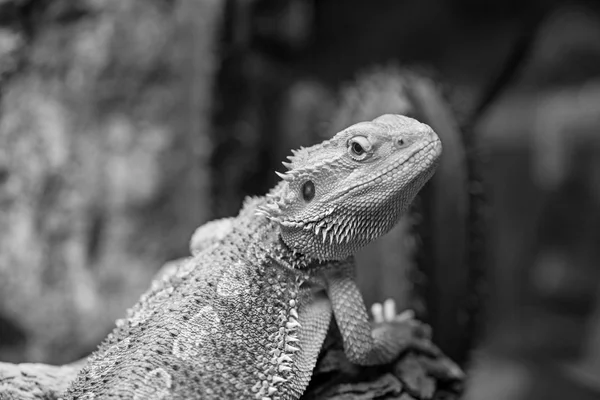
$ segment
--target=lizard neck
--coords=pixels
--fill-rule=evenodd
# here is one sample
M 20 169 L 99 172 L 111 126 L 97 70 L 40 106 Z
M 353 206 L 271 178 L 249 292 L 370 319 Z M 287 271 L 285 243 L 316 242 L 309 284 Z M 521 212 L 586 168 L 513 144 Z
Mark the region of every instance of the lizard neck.
M 276 222 L 270 220 L 263 215 L 256 215 L 256 209 L 265 203 L 265 198 L 250 198 L 246 200 L 239 217 L 243 225 L 242 229 L 249 235 L 259 240 L 252 240 L 248 241 L 253 252 L 261 253 L 267 258 L 280 267 L 295 272 L 306 271 L 323 263 L 317 259 L 310 257 L 294 250 L 286 244 L 282 238 L 280 225 Z

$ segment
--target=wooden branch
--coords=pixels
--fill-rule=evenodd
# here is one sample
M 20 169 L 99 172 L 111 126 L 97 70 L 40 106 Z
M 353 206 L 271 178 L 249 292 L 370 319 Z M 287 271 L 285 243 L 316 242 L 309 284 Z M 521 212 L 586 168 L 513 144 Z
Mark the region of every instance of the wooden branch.
M 458 399 L 462 391 L 464 374 L 456 364 L 444 355 L 434 358 L 418 352 L 408 351 L 394 362 L 387 365 L 370 367 L 358 366 L 349 362 L 344 353 L 341 338 L 336 326 L 332 322 L 332 328 L 329 333 L 316 367 L 310 384 L 301 400 L 364 400 L 373 399 L 390 400 L 394 399 L 405 400 L 444 399 L 449 400 Z
M 83 359 L 76 362 L 62 366 L 56 366 L 32 363 L 14 364 L 0 362 L 0 400 L 11 400 L 15 399 L 24 400 L 36 399 L 51 400 L 57 400 L 61 393 L 65 391 L 69 383 L 74 380 L 78 372 L 85 364 L 86 360 Z

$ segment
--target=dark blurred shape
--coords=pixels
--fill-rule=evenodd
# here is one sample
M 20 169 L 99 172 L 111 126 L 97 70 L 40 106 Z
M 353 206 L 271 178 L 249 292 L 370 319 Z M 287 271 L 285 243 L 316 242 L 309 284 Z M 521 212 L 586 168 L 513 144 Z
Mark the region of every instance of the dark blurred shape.
M 600 399 L 600 356 L 598 316 L 600 312 L 600 188 L 600 56 L 600 17 L 586 8 L 559 8 L 542 26 L 537 36 L 533 52 L 518 81 L 490 111 L 477 130 L 483 134 L 481 141 L 489 156 L 484 180 L 490 192 L 489 249 L 489 269 L 490 303 L 488 309 L 487 339 L 481 353 L 474 364 L 467 399 Z
M 455 360 L 463 363 L 468 357 L 468 352 L 473 345 L 476 333 L 474 324 L 468 318 L 476 318 L 467 307 L 467 303 L 474 272 L 478 260 L 470 256 L 468 249 L 473 245 L 474 237 L 468 227 L 469 219 L 471 196 L 469 188 L 468 155 L 463 134 L 454 115 L 444 99 L 435 92 L 433 81 L 416 81 L 411 91 L 411 98 L 415 102 L 417 118 L 431 125 L 442 141 L 444 150 L 438 169 L 422 196 L 425 198 L 424 216 L 429 234 L 429 238 L 421 251 L 428 253 L 423 258 L 428 261 L 422 267 L 428 282 L 423 291 L 427 306 L 427 320 L 433 328 L 435 342 Z
M 2 339 L 0 342 L 0 350 L 6 354 L 19 356 L 17 355 L 23 351 L 26 344 L 26 339 L 27 337 L 26 332 L 13 321 L 7 319 L 0 316 L 0 338 Z

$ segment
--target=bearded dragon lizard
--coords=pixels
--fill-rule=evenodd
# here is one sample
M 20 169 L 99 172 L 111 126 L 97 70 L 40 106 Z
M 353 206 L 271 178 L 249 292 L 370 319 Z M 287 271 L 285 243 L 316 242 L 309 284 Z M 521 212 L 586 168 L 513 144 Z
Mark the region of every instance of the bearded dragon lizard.
M 418 325 L 405 318 L 391 319 L 371 326 L 362 297 L 354 280 L 353 253 L 392 228 L 418 192 L 433 174 L 442 149 L 440 140 L 429 126 L 404 116 L 384 115 L 370 122 L 360 122 L 338 133 L 329 141 L 293 152 L 280 181 L 265 197 L 247 199 L 238 216 L 207 225 L 202 231 L 218 231 L 213 240 L 202 241 L 194 256 L 169 269 L 152 286 L 91 357 L 64 395 L 64 399 L 246 399 L 274 400 L 299 399 L 307 386 L 333 315 L 341 333 L 345 355 L 352 363 L 374 365 L 390 362 L 408 347 L 414 346 L 436 351 L 435 346 L 418 338 Z

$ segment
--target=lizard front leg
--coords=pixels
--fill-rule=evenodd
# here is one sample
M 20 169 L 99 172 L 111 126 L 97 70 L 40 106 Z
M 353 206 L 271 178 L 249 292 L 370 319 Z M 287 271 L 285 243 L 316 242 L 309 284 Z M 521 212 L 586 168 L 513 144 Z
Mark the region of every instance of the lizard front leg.
M 342 336 L 345 354 L 351 362 L 361 365 L 375 365 L 391 362 L 405 350 L 412 348 L 436 356 L 440 354 L 439 350 L 427 339 L 429 329 L 425 326 L 401 313 L 396 319 L 376 323 L 373 328 L 369 322 L 366 308 L 362 297 L 354 279 L 354 262 L 352 258 L 326 271 L 325 278 L 327 285 L 327 293 L 332 305 L 333 313 Z

